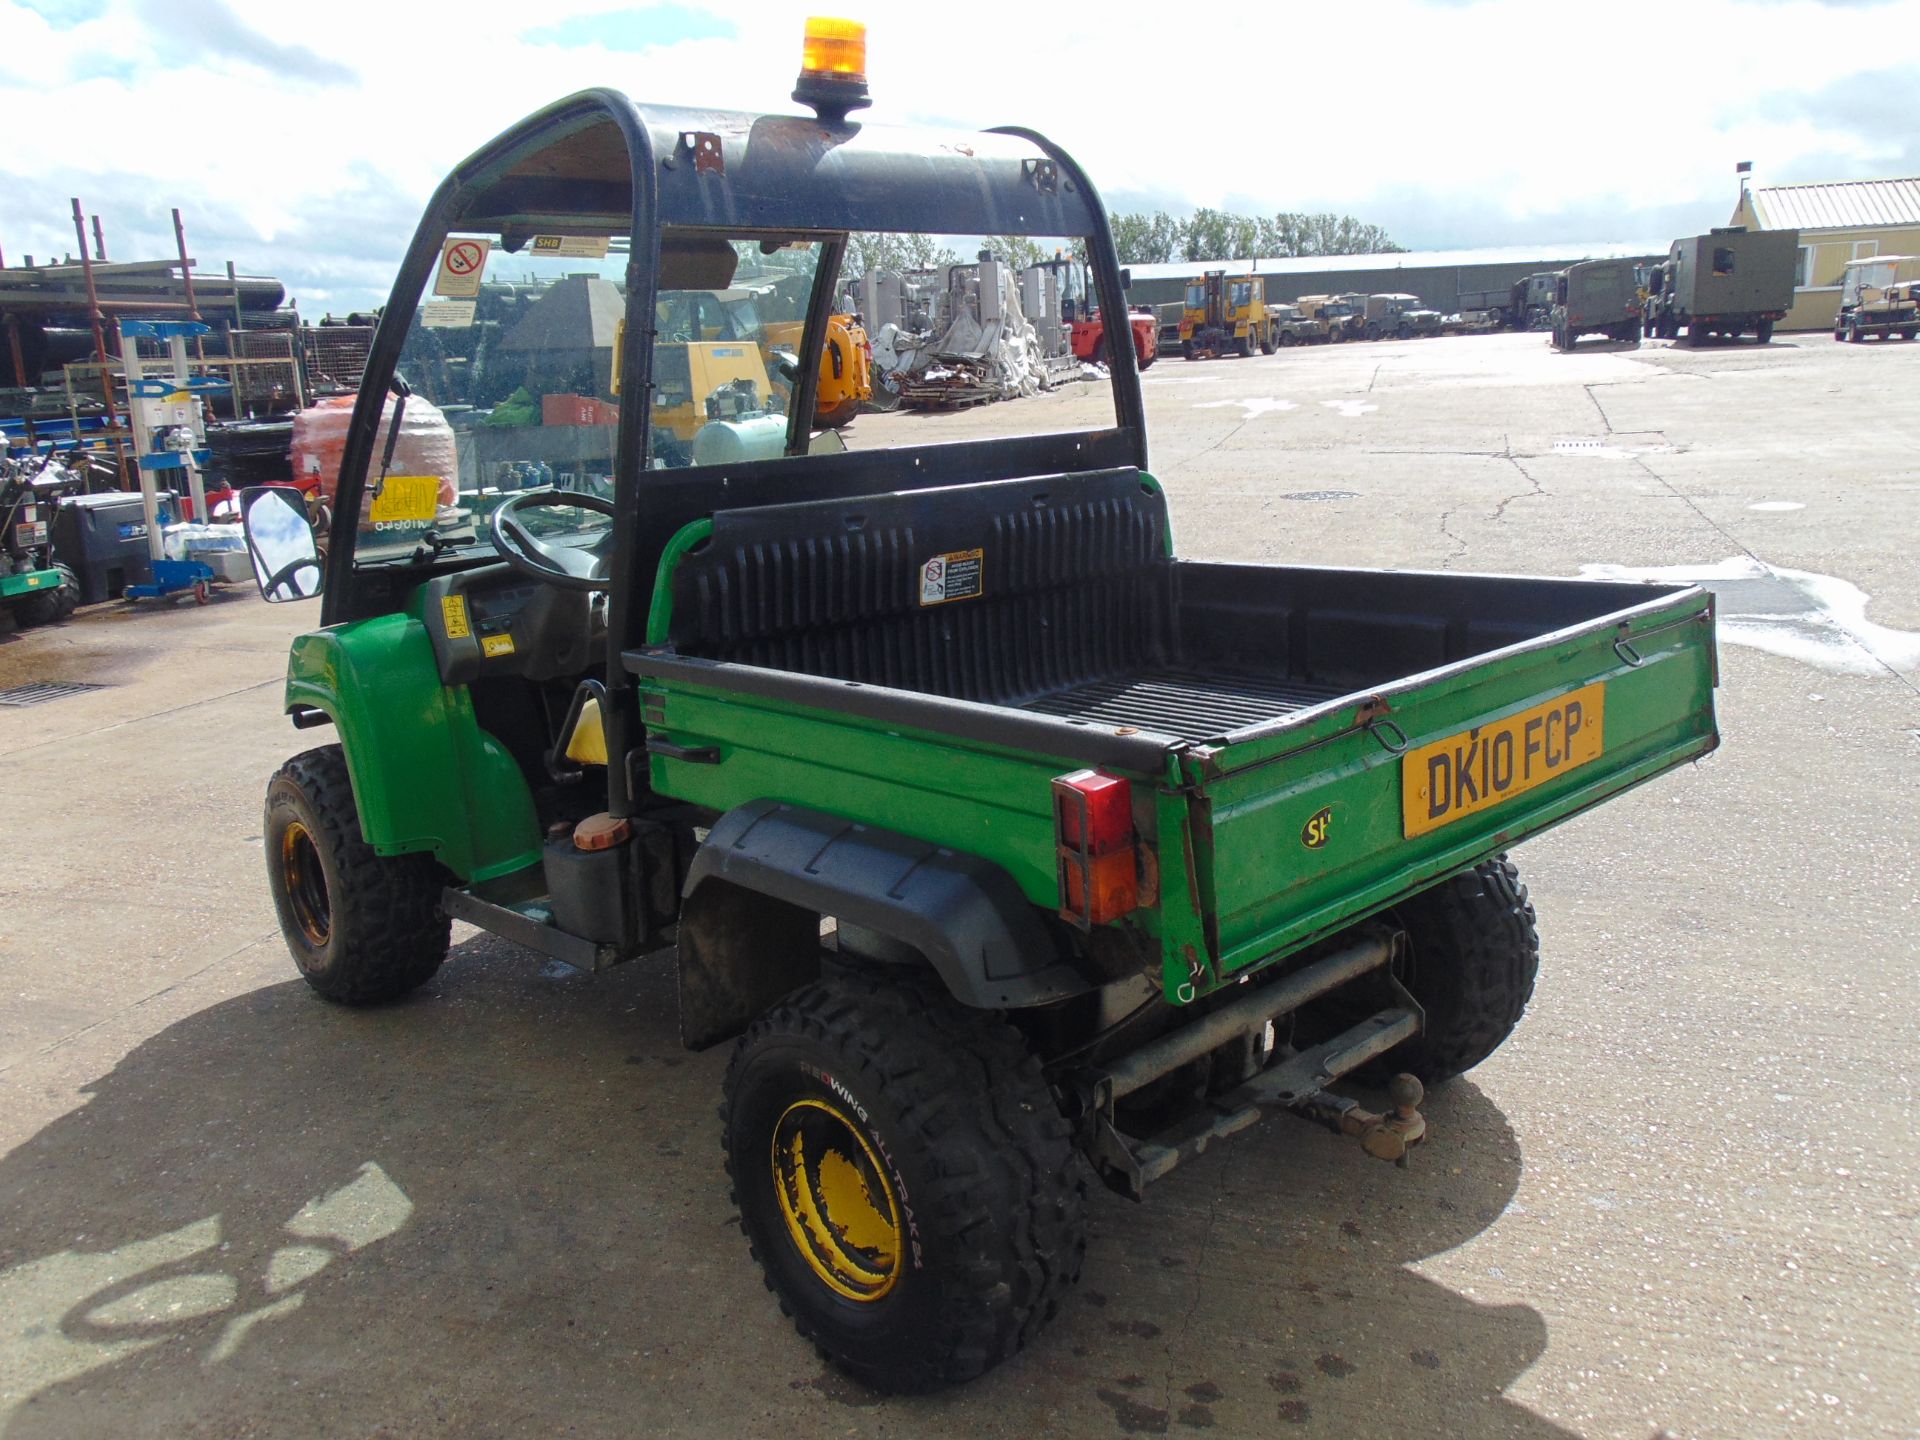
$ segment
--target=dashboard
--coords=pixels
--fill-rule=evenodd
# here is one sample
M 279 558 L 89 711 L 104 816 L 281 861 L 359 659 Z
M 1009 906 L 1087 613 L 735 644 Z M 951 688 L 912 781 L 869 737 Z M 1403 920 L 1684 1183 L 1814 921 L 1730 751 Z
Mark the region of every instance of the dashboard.
M 604 596 L 543 584 L 503 562 L 435 577 L 425 587 L 423 617 L 444 684 L 469 684 L 478 679 L 514 675 L 537 681 L 576 676 L 604 662 L 606 637 Z

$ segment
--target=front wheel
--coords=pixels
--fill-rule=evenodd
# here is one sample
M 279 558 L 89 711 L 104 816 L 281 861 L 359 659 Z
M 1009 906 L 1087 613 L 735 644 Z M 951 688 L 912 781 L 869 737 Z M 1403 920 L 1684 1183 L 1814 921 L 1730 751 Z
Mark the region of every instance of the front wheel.
M 1756 342 L 1761 345 L 1770 344 L 1774 329 L 1774 321 L 1765 320 L 1758 323 L 1755 333 Z
M 363 838 L 344 753 L 338 744 L 307 751 L 287 762 L 268 784 L 264 834 L 269 885 L 289 948 L 305 981 L 326 999 L 346 1005 L 367 1005 L 395 999 L 422 985 L 443 963 L 450 941 L 450 921 L 439 906 L 445 878 L 436 860 L 425 854 L 380 857 Z
M 1539 967 L 1539 943 L 1534 910 L 1514 864 L 1504 854 L 1457 875 L 1397 906 L 1394 913 L 1408 935 L 1410 953 L 1400 979 L 1427 1013 L 1423 1034 L 1383 1058 L 1389 1069 L 1409 1071 L 1430 1086 L 1465 1072 L 1490 1056 L 1513 1033 L 1530 999 Z
M 1083 1196 L 1064 1118 L 1019 1033 L 997 1016 L 959 1006 L 932 988 L 844 972 L 793 993 L 752 1026 L 735 1051 L 725 1079 L 723 1148 L 743 1231 L 767 1281 L 800 1333 L 861 1382 L 880 1390 L 918 1393 L 970 1380 L 1016 1353 L 1043 1328 L 1078 1275 L 1085 1246 Z

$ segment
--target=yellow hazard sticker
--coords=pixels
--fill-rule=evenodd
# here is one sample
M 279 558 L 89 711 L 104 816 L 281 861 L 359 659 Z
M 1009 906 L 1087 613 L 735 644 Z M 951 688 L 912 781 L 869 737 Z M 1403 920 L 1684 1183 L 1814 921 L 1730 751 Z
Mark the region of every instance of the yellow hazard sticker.
M 471 634 L 465 597 L 457 594 L 444 596 L 442 600 L 443 622 L 446 635 L 449 640 L 467 639 Z
M 514 640 L 510 634 L 496 634 L 482 637 L 481 644 L 483 655 L 489 659 L 511 655 L 515 652 Z
M 434 518 L 441 481 L 437 476 L 388 476 L 370 505 L 370 520 L 376 524 L 384 523 L 428 521 Z
M 934 556 L 920 566 L 920 606 L 927 606 L 974 598 L 983 594 L 983 552 L 980 548 Z

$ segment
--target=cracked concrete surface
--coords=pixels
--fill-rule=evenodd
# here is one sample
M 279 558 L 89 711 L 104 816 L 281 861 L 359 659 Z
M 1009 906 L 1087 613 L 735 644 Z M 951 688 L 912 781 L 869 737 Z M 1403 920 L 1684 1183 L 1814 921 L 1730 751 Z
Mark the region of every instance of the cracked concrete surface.
M 0 717 L 9 845 L 0 883 L 0 1438 L 110 1435 L 1068 1436 L 1177 1435 L 1620 1437 L 1910 1437 L 1920 1405 L 1913 1048 L 1920 754 L 1912 672 L 1837 674 L 1741 646 L 1722 650 L 1722 752 L 1523 846 L 1547 954 L 1534 1006 L 1509 1046 L 1429 1104 L 1432 1140 L 1403 1173 L 1322 1132 L 1279 1119 L 1213 1149 L 1136 1206 L 1096 1193 L 1085 1280 L 1032 1352 L 950 1396 L 886 1401 L 823 1371 L 762 1290 L 726 1203 L 713 1113 L 725 1054 L 686 1055 L 676 1043 L 672 973 L 657 959 L 582 978 L 463 929 L 447 969 L 409 1004 L 361 1014 L 327 1008 L 293 978 L 261 879 L 260 792 L 276 764 L 328 734 L 291 731 L 278 712 L 286 639 L 316 614 L 235 595 L 204 610 L 89 610 L 60 628 L 0 637 L 0 680 L 105 679 L 111 688 Z M 1535 334 L 1331 347 L 1243 361 L 1162 362 L 1147 377 L 1156 471 L 1168 488 L 1182 553 L 1239 560 L 1576 574 L 1582 565 L 1701 566 L 1738 554 L 1859 586 L 1875 625 L 1919 631 L 1920 346 L 1851 349 L 1814 336 L 1695 353 L 1662 345 L 1557 355 Z M 1099 422 L 1086 391 L 952 417 L 865 417 L 849 439 L 959 437 L 1028 417 L 1049 427 Z M 1596 409 L 1614 437 L 1661 436 L 1672 454 L 1554 454 L 1556 438 L 1594 434 Z M 1194 409 L 1195 398 L 1293 400 L 1294 410 Z M 1318 402 L 1364 397 L 1378 409 L 1354 418 Z

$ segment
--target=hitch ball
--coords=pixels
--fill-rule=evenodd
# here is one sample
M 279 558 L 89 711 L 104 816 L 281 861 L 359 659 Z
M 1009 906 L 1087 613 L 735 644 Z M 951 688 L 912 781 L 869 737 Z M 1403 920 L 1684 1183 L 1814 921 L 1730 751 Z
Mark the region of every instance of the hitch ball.
M 1394 1109 L 1388 1114 L 1368 1117 L 1359 1129 L 1359 1138 L 1367 1153 L 1381 1159 L 1390 1160 L 1405 1169 L 1408 1162 L 1408 1152 L 1425 1138 L 1426 1121 L 1417 1108 L 1424 1097 L 1424 1086 L 1415 1076 L 1403 1072 L 1395 1075 L 1388 1083 L 1387 1092 Z

